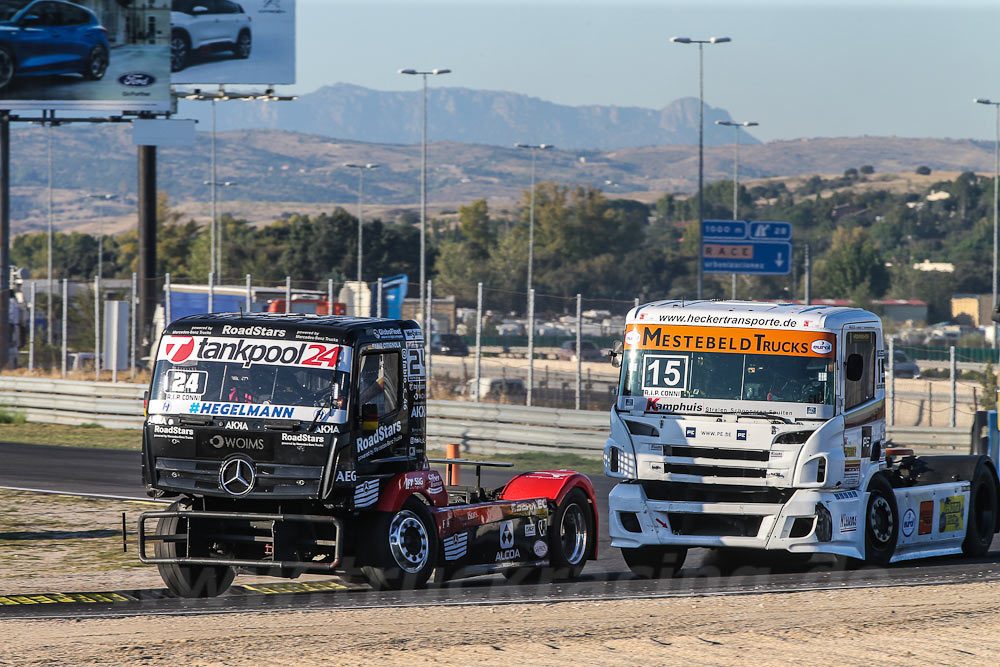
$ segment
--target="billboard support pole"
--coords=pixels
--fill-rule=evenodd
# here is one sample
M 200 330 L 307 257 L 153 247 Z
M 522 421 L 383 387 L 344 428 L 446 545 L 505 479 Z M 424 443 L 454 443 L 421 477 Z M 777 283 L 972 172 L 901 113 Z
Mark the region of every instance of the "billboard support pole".
M 6 110 L 0 112 L 0 369 L 6 368 L 9 362 L 10 334 L 9 309 L 11 269 L 10 260 L 10 178 L 9 162 L 10 154 L 10 112 Z
M 156 241 L 156 146 L 140 145 L 138 149 L 138 192 L 139 280 L 140 291 L 139 310 L 139 337 L 143 350 L 147 350 L 152 338 L 152 323 L 157 300 L 156 277 L 156 266 L 157 260 Z

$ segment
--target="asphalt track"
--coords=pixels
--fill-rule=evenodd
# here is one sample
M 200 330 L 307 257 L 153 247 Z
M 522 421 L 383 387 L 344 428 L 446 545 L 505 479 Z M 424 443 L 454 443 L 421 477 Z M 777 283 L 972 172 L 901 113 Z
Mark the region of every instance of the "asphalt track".
M 606 522 L 607 496 L 612 484 L 601 476 L 593 478 L 600 509 L 599 559 L 588 564 L 580 581 L 511 584 L 498 575 L 433 585 L 420 591 L 387 592 L 341 586 L 334 583 L 298 584 L 276 579 L 273 587 L 240 587 L 239 576 L 233 590 L 220 598 L 204 600 L 175 599 L 163 589 L 105 592 L 101 595 L 28 596 L 4 605 L 3 598 L 18 591 L 0 591 L 0 617 L 62 618 L 205 614 L 262 611 L 342 609 L 437 605 L 472 605 L 745 594 L 1000 581 L 1000 539 L 995 539 L 989 556 L 979 559 L 953 557 L 913 561 L 885 568 L 843 570 L 843 563 L 823 555 L 804 561 L 779 553 L 752 553 L 741 559 L 720 559 L 712 550 L 692 549 L 679 576 L 673 580 L 646 581 L 633 578 L 616 549 L 610 548 Z M 138 452 L 131 451 L 0 443 L 0 487 L 143 499 Z M 483 486 L 500 486 L 511 473 L 487 469 L 483 473 Z

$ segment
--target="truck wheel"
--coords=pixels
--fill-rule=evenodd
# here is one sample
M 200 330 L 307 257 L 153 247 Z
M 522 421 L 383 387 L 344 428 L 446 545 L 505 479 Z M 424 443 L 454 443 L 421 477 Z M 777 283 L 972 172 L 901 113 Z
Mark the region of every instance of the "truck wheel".
M 157 568 L 163 581 L 169 590 L 178 597 L 189 598 L 197 598 L 214 597 L 220 595 L 229 588 L 235 577 L 235 569 L 226 566 L 189 565 L 171 564 L 158 564 Z M 155 530 L 155 535 L 178 534 L 187 533 L 186 519 L 179 517 L 166 517 L 158 520 Z M 154 546 L 154 553 L 157 558 L 172 558 L 186 552 L 186 542 L 157 542 Z M 170 510 L 184 509 L 179 503 L 172 503 Z
M 550 568 L 553 579 L 573 579 L 579 577 L 589 556 L 593 553 L 594 526 L 593 515 L 586 494 L 577 488 L 569 491 L 554 513 L 548 536 L 548 545 L 550 557 Z
M 895 550 L 899 527 L 898 508 L 891 485 L 881 476 L 877 476 L 872 479 L 868 489 L 869 495 L 864 518 L 865 554 L 865 563 L 880 566 L 887 566 Z
M 996 526 L 997 512 L 997 483 L 984 461 L 980 461 L 977 466 L 971 486 L 966 536 L 962 546 L 963 553 L 970 556 L 982 556 L 988 552 L 993 539 Z
M 687 554 L 687 547 L 644 546 L 637 548 L 621 548 L 623 558 L 630 569 L 637 577 L 644 579 L 672 578 L 680 570 Z
M 392 513 L 381 513 L 374 526 L 367 551 L 366 565 L 361 569 L 372 588 L 397 590 L 407 588 L 417 588 L 425 585 L 437 563 L 439 541 L 433 518 L 426 505 L 415 497 L 410 497 L 399 511 Z

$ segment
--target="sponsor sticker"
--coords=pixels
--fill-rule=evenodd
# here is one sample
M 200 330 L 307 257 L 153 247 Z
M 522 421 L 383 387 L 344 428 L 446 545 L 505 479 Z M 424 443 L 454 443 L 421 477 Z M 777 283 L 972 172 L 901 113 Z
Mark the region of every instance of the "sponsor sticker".
M 916 526 L 916 513 L 911 509 L 907 509 L 902 519 L 901 526 L 901 530 L 904 536 L 909 537 L 912 535 Z
M 856 500 L 859 496 L 859 492 L 852 490 L 847 491 L 843 491 L 835 492 L 834 496 L 836 500 Z
M 536 528 L 534 524 L 529 521 L 525 524 L 524 529 L 524 533 L 525 537 L 532 537 L 536 536 Z
M 533 551 L 537 557 L 541 558 L 547 555 L 548 551 L 548 547 L 546 543 L 542 540 L 536 540 L 533 546 Z
M 318 435 L 314 435 L 307 433 L 289 433 L 281 432 L 281 440 L 282 444 L 287 444 L 301 446 L 321 447 L 326 443 L 326 438 Z
M 356 441 L 358 458 L 363 459 L 399 441 L 402 428 L 401 423 L 397 421 L 392 423 L 379 425 L 373 434 L 367 437 L 360 438 Z
M 964 526 L 963 520 L 965 504 L 965 497 L 961 495 L 945 497 L 940 501 L 939 524 L 939 533 L 952 532 L 962 530 Z
M 177 426 L 163 426 L 156 424 L 153 428 L 153 435 L 157 437 L 173 438 L 187 440 L 193 439 L 194 435 L 194 430 L 190 428 L 186 428 Z
M 820 334 L 823 338 L 817 338 L 817 334 L 813 332 L 767 329 L 749 329 L 726 327 L 681 326 L 634 324 L 629 326 L 626 335 L 626 343 L 629 348 L 691 352 L 712 352 L 742 354 L 769 354 L 786 356 L 833 357 L 835 334 Z M 628 333 L 635 331 L 639 336 L 636 343 L 628 343 Z
M 627 332 L 625 336 L 625 343 L 631 346 L 635 346 L 639 344 L 640 338 L 640 333 L 634 329 Z
M 919 506 L 918 529 L 918 535 L 932 534 L 933 524 L 933 512 L 934 502 L 931 500 L 921 502 Z
M 747 431 L 743 429 L 739 429 L 736 433 L 736 441 L 747 441 Z
M 857 446 L 850 446 L 844 445 L 843 449 L 845 458 L 857 458 Z
M 696 438 L 697 430 L 696 432 L 696 427 L 685 427 L 685 438 Z
M 231 338 L 208 336 L 190 336 L 166 335 L 161 341 L 157 359 L 165 359 L 174 364 L 189 364 L 199 361 L 214 361 L 241 364 L 245 369 L 257 364 L 317 368 L 339 368 L 349 371 L 349 349 L 335 344 L 248 338 Z
M 263 432 L 241 434 L 219 431 L 199 431 L 196 435 L 195 440 L 196 452 L 199 457 L 212 458 L 223 458 L 234 453 L 245 453 L 258 460 L 267 460 L 273 458 L 274 434 Z
M 857 528 L 857 515 L 848 515 L 842 514 L 840 517 L 840 533 L 854 532 Z
M 844 465 L 844 484 L 860 484 L 861 461 L 856 459 L 852 460 L 845 460 Z

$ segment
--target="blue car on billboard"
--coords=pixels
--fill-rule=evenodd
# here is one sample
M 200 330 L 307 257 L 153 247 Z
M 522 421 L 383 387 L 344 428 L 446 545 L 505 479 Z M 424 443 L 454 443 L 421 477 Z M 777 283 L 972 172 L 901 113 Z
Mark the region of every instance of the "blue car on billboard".
M 84 7 L 60 0 L 0 0 L 0 92 L 17 77 L 77 73 L 90 80 L 100 80 L 108 69 L 110 49 L 106 30 L 93 12 Z

